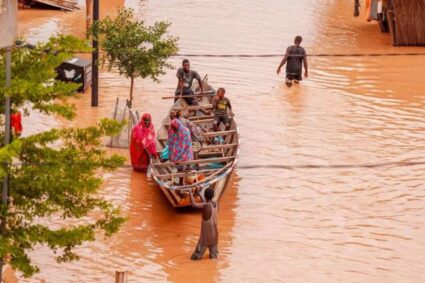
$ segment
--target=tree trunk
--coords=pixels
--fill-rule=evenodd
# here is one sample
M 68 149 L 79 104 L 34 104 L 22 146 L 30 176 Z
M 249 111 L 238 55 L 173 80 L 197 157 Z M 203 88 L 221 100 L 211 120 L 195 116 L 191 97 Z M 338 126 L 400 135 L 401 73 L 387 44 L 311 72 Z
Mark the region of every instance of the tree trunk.
M 134 77 L 131 77 L 130 95 L 130 99 L 128 105 L 130 109 L 132 108 L 133 96 L 134 81 Z

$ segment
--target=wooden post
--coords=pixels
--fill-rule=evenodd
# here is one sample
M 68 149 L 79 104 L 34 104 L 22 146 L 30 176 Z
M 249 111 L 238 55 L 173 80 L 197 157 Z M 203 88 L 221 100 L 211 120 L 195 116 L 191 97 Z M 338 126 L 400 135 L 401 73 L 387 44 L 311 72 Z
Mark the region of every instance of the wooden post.
M 116 271 L 115 274 L 115 283 L 127 283 L 127 273 L 124 271 Z
M 97 107 L 98 105 L 98 61 L 99 57 L 98 48 L 98 42 L 95 37 L 94 39 L 93 37 L 92 46 L 93 49 L 92 54 L 92 77 L 91 102 L 91 106 L 93 107 Z M 99 0 L 94 0 L 93 5 L 93 23 L 99 20 Z
M 397 36 L 397 32 L 396 28 L 394 11 L 392 10 L 388 10 L 387 12 L 387 16 L 389 27 L 390 32 L 392 36 L 392 43 L 395 47 L 396 46 L 398 45 Z
M 91 14 L 92 0 L 86 0 L 86 37 L 88 40 L 88 32 L 90 28 L 91 24 Z

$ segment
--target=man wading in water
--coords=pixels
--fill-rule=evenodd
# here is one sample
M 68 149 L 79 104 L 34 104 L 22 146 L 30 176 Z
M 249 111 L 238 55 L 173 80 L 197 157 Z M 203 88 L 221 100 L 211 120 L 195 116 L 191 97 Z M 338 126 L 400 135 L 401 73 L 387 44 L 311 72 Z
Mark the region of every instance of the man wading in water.
M 207 188 L 204 193 L 206 202 L 198 203 L 194 199 L 192 191 L 190 191 L 190 196 L 192 204 L 192 207 L 202 209 L 202 220 L 200 237 L 195 249 L 191 257 L 191 260 L 201 260 L 207 248 L 209 249 L 209 256 L 212 260 L 218 257 L 218 239 L 217 216 L 218 206 L 216 202 L 212 201 L 214 194 L 214 190 L 210 188 Z
M 302 41 L 302 36 L 296 36 L 294 41 L 294 45 L 288 47 L 286 53 L 279 66 L 277 70 L 277 74 L 279 75 L 282 67 L 286 62 L 286 86 L 291 87 L 294 82 L 297 83 L 302 80 L 302 66 L 304 62 L 304 66 L 305 71 L 304 75 L 306 79 L 308 76 L 308 67 L 305 48 L 301 47 L 300 45 Z

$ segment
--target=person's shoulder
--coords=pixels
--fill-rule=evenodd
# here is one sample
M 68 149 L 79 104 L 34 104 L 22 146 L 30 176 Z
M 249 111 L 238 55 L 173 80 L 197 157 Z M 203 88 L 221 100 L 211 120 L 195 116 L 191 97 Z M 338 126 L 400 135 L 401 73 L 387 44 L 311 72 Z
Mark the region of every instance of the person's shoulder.
M 183 67 L 181 67 L 177 69 L 177 73 L 182 73 L 183 71 Z

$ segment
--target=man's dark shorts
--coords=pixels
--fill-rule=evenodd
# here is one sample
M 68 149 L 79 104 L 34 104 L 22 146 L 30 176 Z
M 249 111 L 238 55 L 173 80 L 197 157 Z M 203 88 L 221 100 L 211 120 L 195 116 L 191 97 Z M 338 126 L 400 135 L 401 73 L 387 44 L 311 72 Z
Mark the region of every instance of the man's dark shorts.
M 221 122 L 225 125 L 227 126 L 230 125 L 230 118 L 227 116 L 215 116 L 214 119 L 214 125 L 215 123 L 218 127 L 219 126 Z
M 186 97 L 184 98 L 188 105 L 196 105 L 198 104 L 196 98 L 194 97 L 189 97 L 191 96 L 195 95 L 194 94 L 192 90 L 188 91 L 183 92 L 183 96 L 188 96 L 186 99 Z M 178 96 L 180 95 L 176 93 L 176 96 Z M 178 99 L 175 99 L 175 103 L 177 100 Z
M 293 80 L 300 81 L 302 80 L 302 74 L 300 73 L 296 74 L 286 74 L 286 79 L 290 81 L 295 81 Z

